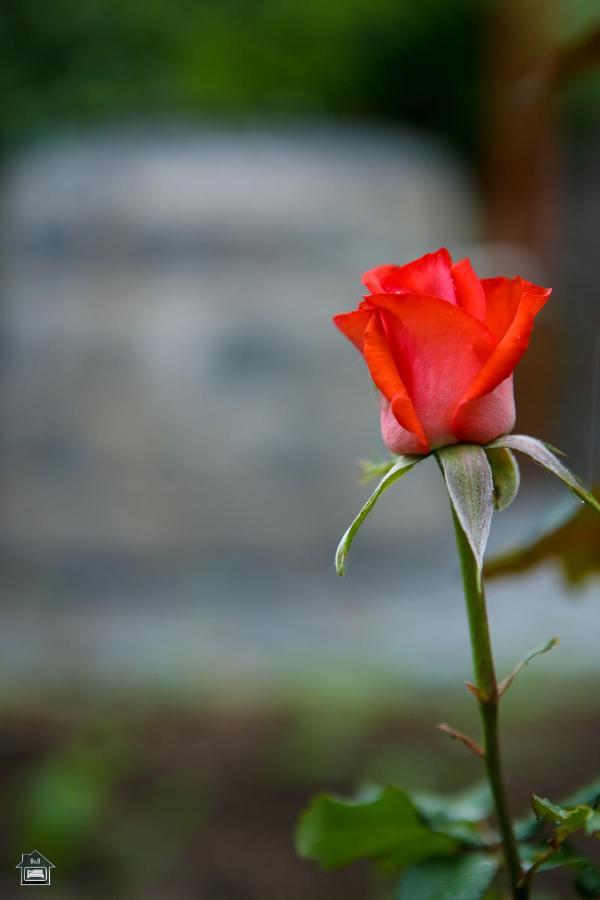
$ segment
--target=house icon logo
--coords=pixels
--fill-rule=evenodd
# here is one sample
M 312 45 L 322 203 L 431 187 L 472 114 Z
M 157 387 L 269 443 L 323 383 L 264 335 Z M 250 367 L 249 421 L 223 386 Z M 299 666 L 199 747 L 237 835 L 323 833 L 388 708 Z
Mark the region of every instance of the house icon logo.
M 38 851 L 35 850 L 29 853 L 22 854 L 21 862 L 15 867 L 21 870 L 21 886 L 38 885 L 51 885 L 51 871 L 55 866 Z

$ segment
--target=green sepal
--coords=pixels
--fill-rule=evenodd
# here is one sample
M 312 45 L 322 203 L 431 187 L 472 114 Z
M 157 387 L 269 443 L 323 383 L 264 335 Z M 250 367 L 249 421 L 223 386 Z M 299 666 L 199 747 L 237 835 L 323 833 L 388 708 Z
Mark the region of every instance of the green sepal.
M 385 868 L 397 871 L 430 858 L 447 856 L 459 852 L 460 843 L 450 836 L 432 831 L 423 820 L 407 793 L 396 787 L 386 787 L 364 798 L 347 800 L 326 795 L 316 796 L 302 815 L 296 831 L 296 848 L 299 856 L 317 861 L 325 870 L 334 869 L 361 859 L 367 859 L 381 863 Z
M 360 471 L 360 479 L 361 483 L 367 483 L 377 478 L 381 478 L 387 474 L 396 462 L 396 458 L 391 458 L 386 460 L 375 461 L 367 459 L 362 459 L 358 460 L 358 464 Z
M 371 511 L 382 493 L 417 464 L 423 460 L 426 456 L 409 456 L 405 455 L 397 458 L 381 480 L 378 485 L 343 536 L 338 546 L 335 557 L 335 567 L 338 575 L 344 575 L 345 564 L 351 544 L 362 523 Z
M 547 444 L 533 437 L 521 435 L 506 435 L 493 441 L 486 445 L 486 450 L 497 448 L 506 448 L 519 451 L 527 455 L 547 471 L 556 476 L 570 489 L 575 496 L 600 514 L 600 503 L 591 492 L 585 489 L 577 477 L 566 468 Z
M 520 471 L 516 460 L 513 454 L 508 448 L 502 447 L 486 449 L 486 455 L 492 471 L 494 503 L 495 508 L 500 511 L 506 509 L 513 501 L 517 495 L 520 484 Z
M 480 445 L 458 444 L 438 449 L 435 453 L 443 472 L 451 503 L 457 518 L 474 555 L 480 577 L 484 554 L 489 534 L 494 506 L 493 477 L 486 453 Z
M 497 859 L 489 854 L 471 853 L 451 859 L 443 860 L 433 860 L 407 870 L 402 879 L 394 900 L 481 900 L 498 871 L 499 863 Z

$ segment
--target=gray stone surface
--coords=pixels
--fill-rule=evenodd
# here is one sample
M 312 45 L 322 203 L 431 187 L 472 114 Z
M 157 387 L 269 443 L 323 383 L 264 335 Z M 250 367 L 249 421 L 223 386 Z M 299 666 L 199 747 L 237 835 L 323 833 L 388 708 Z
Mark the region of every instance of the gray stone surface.
M 445 243 L 458 253 L 471 249 L 478 235 L 477 206 L 470 181 L 455 159 L 424 137 L 402 133 L 323 128 L 282 130 L 129 132 L 77 135 L 21 153 L 5 173 L 3 197 L 3 345 L 0 536 L 3 618 L 0 643 L 9 685 L 16 679 L 69 677 L 163 680 L 181 685 L 191 676 L 257 678 L 274 666 L 301 669 L 334 657 L 412 668 L 419 677 L 447 671 L 447 663 L 463 672 L 466 637 L 452 553 L 446 503 L 434 465 L 413 472 L 365 528 L 349 578 L 341 584 L 332 576 L 331 550 L 368 489 L 356 483 L 354 459 L 380 453 L 376 401 L 360 360 L 329 323 L 331 314 L 352 307 L 360 295 L 359 274 L 376 263 L 407 259 Z M 499 593 L 499 643 L 512 653 L 515 624 L 524 642 L 546 638 L 548 601 L 556 621 L 571 622 L 556 578 L 542 574 L 519 586 L 529 601 L 505 587 Z M 531 493 L 506 532 L 525 530 L 543 500 Z M 600 606 L 589 604 L 581 615 L 596 629 Z M 491 252 L 479 247 L 477 259 L 484 265 Z

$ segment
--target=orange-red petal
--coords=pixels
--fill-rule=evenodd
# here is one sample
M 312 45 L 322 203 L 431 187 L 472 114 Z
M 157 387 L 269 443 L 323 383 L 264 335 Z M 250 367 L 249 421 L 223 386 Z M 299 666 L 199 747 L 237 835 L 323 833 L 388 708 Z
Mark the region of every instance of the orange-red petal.
M 452 260 L 447 249 L 441 248 L 434 253 L 426 254 L 420 258 L 403 266 L 389 265 L 377 267 L 364 273 L 362 281 L 369 291 L 375 294 L 408 292 L 435 296 L 456 303 L 455 291 L 451 273 Z
M 472 267 L 469 259 L 464 259 L 452 266 L 451 272 L 456 292 L 457 304 L 480 321 L 485 321 L 486 313 L 486 298 L 482 284 Z
M 482 323 L 461 308 L 436 297 L 416 297 L 410 294 L 390 295 L 371 296 L 371 303 L 380 309 L 389 351 L 431 446 L 435 447 L 454 441 L 452 429 L 452 417 L 457 404 L 467 388 L 494 350 L 496 341 Z
M 502 338 L 507 331 L 515 317 L 523 294 L 523 280 L 519 277 L 514 278 L 496 277 L 497 278 L 482 279 L 482 285 L 486 299 L 486 313 L 485 322 L 487 326 L 498 339 Z
M 333 317 L 333 322 L 336 326 L 357 348 L 361 353 L 363 352 L 364 334 L 369 322 L 373 315 L 371 310 L 361 309 L 347 313 L 339 314 Z
M 462 427 L 470 402 L 488 394 L 509 377 L 528 347 L 535 317 L 550 296 L 551 290 L 534 285 L 521 279 L 492 279 L 490 283 L 484 283 L 488 304 L 488 321 L 490 329 L 501 338 L 494 351 L 474 378 L 457 405 L 453 420 L 453 432 L 460 439 L 465 439 Z M 520 291 L 518 303 L 511 322 L 510 317 Z
M 390 402 L 392 411 L 397 421 L 406 429 L 416 435 L 425 452 L 429 449 L 428 442 L 414 407 L 399 373 L 384 329 L 380 320 L 380 313 L 374 313 L 366 329 L 364 337 L 364 354 L 372 379 L 381 392 Z

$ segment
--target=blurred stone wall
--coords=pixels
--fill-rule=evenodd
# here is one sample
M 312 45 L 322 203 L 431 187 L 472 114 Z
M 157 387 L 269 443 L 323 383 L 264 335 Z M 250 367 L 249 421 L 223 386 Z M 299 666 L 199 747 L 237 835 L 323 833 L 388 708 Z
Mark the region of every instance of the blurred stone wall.
M 5 170 L 1 210 L 0 565 L 2 689 L 10 699 L 29 686 L 75 690 L 106 679 L 113 689 L 135 684 L 200 690 L 217 681 L 247 692 L 254 681 L 280 686 L 282 672 L 296 672 L 322 686 L 327 679 L 364 690 L 364 670 L 404 672 L 406 685 L 469 676 L 467 636 L 446 498 L 434 463 L 425 463 L 383 498 L 355 544 L 350 577 L 336 580 L 332 564 L 334 545 L 368 492 L 357 480 L 356 459 L 382 455 L 376 396 L 357 353 L 330 325 L 331 314 L 353 308 L 361 294 L 360 273 L 378 263 L 404 261 L 445 244 L 457 255 L 469 252 L 482 275 L 517 272 L 545 283 L 537 262 L 513 248 L 479 244 L 478 199 L 471 180 L 456 159 L 431 138 L 409 132 L 297 127 L 288 129 L 100 132 L 72 136 L 20 151 Z M 597 603 L 573 618 L 555 574 L 543 571 L 523 582 L 492 586 L 490 603 L 499 660 L 514 663 L 517 632 L 522 653 L 548 634 L 561 633 L 571 672 L 596 661 Z M 565 329 L 565 300 L 559 296 L 548 310 L 517 376 L 520 425 L 572 450 L 584 419 L 574 417 L 586 396 L 562 408 L 553 388 L 573 349 L 574 316 Z M 515 543 L 553 502 L 530 488 L 536 483 L 529 471 L 518 502 L 495 521 L 491 542 Z M 561 407 L 571 445 L 559 439 Z M 562 498 L 560 487 L 540 478 L 549 495 Z M 591 294 L 576 293 L 580 318 Z
M 330 540 L 342 521 L 352 460 L 362 454 L 380 453 L 376 401 L 356 355 L 330 325 L 331 314 L 352 308 L 361 294 L 360 273 L 378 262 L 402 260 L 449 242 L 456 251 L 473 241 L 477 231 L 475 205 L 466 175 L 445 150 L 417 135 L 342 129 L 298 129 L 273 131 L 103 133 L 67 138 L 20 153 L 4 176 L 2 276 L 3 312 L 2 439 L 0 461 L 5 488 L 0 511 L 0 542 L 39 547 L 126 547 L 155 549 L 236 543 L 274 547 L 306 540 Z

